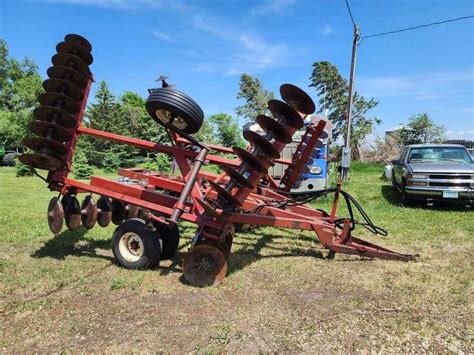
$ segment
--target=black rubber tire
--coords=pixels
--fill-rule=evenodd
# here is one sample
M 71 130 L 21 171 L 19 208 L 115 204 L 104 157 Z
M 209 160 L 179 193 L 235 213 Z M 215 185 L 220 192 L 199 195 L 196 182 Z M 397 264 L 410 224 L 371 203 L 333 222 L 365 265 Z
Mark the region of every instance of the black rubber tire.
M 406 190 L 406 186 L 405 182 L 402 182 L 402 184 L 400 187 L 401 201 L 402 205 L 406 207 L 409 206 L 413 205 L 413 200 L 407 195 Z
M 169 88 L 161 88 L 157 89 L 154 89 L 148 98 L 145 106 L 148 113 L 155 121 L 162 125 L 164 125 L 162 121 L 157 117 L 155 112 L 158 110 L 165 110 L 182 118 L 186 122 L 187 126 L 182 131 L 186 133 L 191 134 L 198 132 L 204 120 L 204 114 L 200 106 L 191 98 L 182 92 Z
M 15 166 L 15 159 L 21 154 L 15 153 L 17 152 L 13 152 L 11 153 L 6 153 L 3 158 L 2 161 L 2 165 L 11 167 Z
M 121 266 L 127 269 L 144 269 L 151 268 L 159 262 L 162 249 L 162 243 L 160 238 L 146 227 L 145 221 L 138 219 L 132 219 L 125 221 L 118 226 L 114 232 L 112 238 L 112 251 L 117 262 Z M 127 260 L 122 254 L 120 250 L 120 243 L 122 236 L 127 233 L 133 233 L 139 237 L 143 246 L 143 254 L 135 261 Z
M 180 233 L 177 225 L 175 224 L 165 225 L 167 224 L 157 224 L 155 226 L 156 230 L 159 235 L 162 242 L 162 250 L 160 260 L 165 260 L 170 259 L 174 257 L 177 251 L 179 245 L 180 237 Z

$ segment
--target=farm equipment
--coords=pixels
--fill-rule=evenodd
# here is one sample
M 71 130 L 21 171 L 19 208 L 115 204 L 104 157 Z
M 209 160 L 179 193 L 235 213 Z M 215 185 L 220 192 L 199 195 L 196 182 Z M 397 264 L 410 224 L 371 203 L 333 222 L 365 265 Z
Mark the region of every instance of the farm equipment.
M 0 145 L 0 166 L 15 166 L 15 159 L 22 154 L 20 152 L 10 149 L 5 149 L 5 145 Z
M 332 258 L 338 253 L 405 261 L 412 260 L 414 256 L 395 252 L 357 238 L 351 234 L 357 223 L 351 210 L 351 197 L 339 187 L 328 192 L 335 192 L 334 204 L 330 213 L 303 205 L 311 196 L 298 200 L 291 198 L 288 192 L 305 172 L 325 125 L 324 120 L 308 126 L 291 160 L 280 159 L 280 154 L 295 132 L 303 126 L 304 118 L 315 111 L 315 105 L 309 96 L 296 86 L 285 84 L 279 89 L 283 100 L 269 100 L 268 105 L 273 117 L 260 115 L 255 119 L 265 131 L 264 136 L 249 130 L 244 132 L 244 137 L 250 144 L 247 149 L 236 147 L 230 148 L 199 142 L 191 135 L 198 131 L 204 119 L 203 111 L 193 99 L 169 86 L 150 90 L 145 108 L 152 118 L 166 129 L 171 139 L 171 146 L 98 130 L 81 125 L 87 98 L 93 79 L 89 66 L 93 62 L 90 43 L 81 36 L 69 34 L 56 48 L 58 53 L 52 57 L 53 66 L 48 69 L 49 78 L 43 84 L 46 92 L 39 96 L 40 106 L 33 112 L 37 120 L 30 124 L 30 129 L 38 136 L 26 138 L 24 142 L 33 152 L 21 156 L 20 160 L 34 169 L 48 170 L 46 181 L 50 190 L 58 192 L 58 196 L 51 199 L 47 214 L 49 227 L 54 234 L 59 233 L 65 220 L 68 229 L 91 228 L 97 223 L 104 228 L 112 222 L 118 226 L 112 236 L 112 250 L 117 262 L 125 268 L 136 269 L 153 267 L 162 259 L 173 257 L 179 245 L 178 221 L 188 221 L 198 226 L 190 248 L 183 258 L 182 265 L 184 276 L 194 286 L 208 286 L 222 282 L 227 272 L 227 259 L 230 254 L 236 226 L 249 225 L 253 227 L 268 226 L 313 231 Z M 116 180 L 93 176 L 88 183 L 68 178 L 78 135 L 85 135 L 173 156 L 179 168 L 180 176 L 136 168 L 121 169 L 117 172 L 122 179 Z M 275 163 L 285 164 L 287 168 L 279 185 L 266 172 Z M 336 217 L 336 207 L 341 193 L 349 204 L 350 218 Z M 204 164 L 215 164 L 221 168 L 222 174 L 210 173 L 201 169 Z M 382 233 L 364 214 L 366 221 L 365 225 L 375 233 Z M 233 160 L 210 152 L 224 153 L 234 156 Z M 86 195 L 81 204 L 77 197 L 81 193 Z M 93 194 L 100 196 L 96 203 Z

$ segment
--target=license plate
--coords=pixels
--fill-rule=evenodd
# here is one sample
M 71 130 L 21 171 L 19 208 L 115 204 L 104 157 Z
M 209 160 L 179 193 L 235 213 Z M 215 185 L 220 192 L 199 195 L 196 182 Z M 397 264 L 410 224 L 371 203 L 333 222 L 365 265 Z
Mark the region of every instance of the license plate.
M 443 191 L 443 198 L 458 198 L 458 192 L 456 191 Z

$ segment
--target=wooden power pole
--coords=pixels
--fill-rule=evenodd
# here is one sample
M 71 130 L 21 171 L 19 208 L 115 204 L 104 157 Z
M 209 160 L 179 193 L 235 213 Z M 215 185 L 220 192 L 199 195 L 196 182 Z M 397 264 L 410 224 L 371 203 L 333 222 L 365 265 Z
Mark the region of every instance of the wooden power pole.
M 348 173 L 350 165 L 351 159 L 351 148 L 350 143 L 351 139 L 351 125 L 352 115 L 353 93 L 356 63 L 357 49 L 358 44 L 360 36 L 360 32 L 359 28 L 356 24 L 354 27 L 354 34 L 352 50 L 351 68 L 350 72 L 349 85 L 349 90 L 347 110 L 346 134 L 345 138 L 345 142 L 342 153 L 341 170 L 341 178 L 346 182 L 348 178 Z

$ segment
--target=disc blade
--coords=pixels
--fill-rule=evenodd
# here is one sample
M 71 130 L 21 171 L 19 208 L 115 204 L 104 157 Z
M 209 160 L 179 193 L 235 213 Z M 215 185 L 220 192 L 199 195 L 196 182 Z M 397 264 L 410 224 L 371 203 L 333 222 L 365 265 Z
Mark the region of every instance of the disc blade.
M 43 150 L 53 151 L 56 156 L 62 156 L 66 154 L 66 150 L 65 146 L 61 143 L 55 140 L 41 137 L 28 137 L 23 140 L 23 142 L 26 146 L 36 152 L 41 152 Z
M 243 135 L 246 140 L 250 142 L 253 146 L 261 149 L 263 153 L 273 159 L 276 159 L 280 157 L 280 154 L 273 144 L 271 143 L 265 138 L 257 133 L 253 131 L 247 130 L 248 131 L 244 131 Z
M 75 196 L 69 196 L 65 201 L 64 209 L 66 226 L 67 226 L 69 230 L 73 231 L 79 229 L 81 225 L 81 210 L 79 202 Z
M 75 55 L 81 58 L 88 65 L 92 64 L 93 60 L 93 58 L 90 52 L 79 43 L 77 42 L 61 42 L 57 44 L 56 49 L 58 53 L 63 53 Z
M 82 90 L 69 81 L 64 79 L 51 78 L 43 81 L 43 88 L 48 92 L 55 92 L 60 93 L 70 98 L 75 101 L 80 101 L 84 98 L 84 94 Z
M 92 50 L 92 46 L 88 40 L 81 36 L 76 34 L 67 34 L 64 39 L 67 43 L 68 42 L 78 43 L 88 51 L 91 52 Z
M 264 115 L 259 115 L 256 120 L 259 125 L 266 131 L 272 133 L 275 140 L 282 142 L 286 144 L 291 143 L 292 137 L 286 129 L 279 122 L 272 118 Z
M 187 254 L 183 260 L 183 272 L 185 277 L 193 286 L 202 287 L 217 285 L 223 281 L 227 272 L 227 260 L 221 251 L 217 248 L 211 245 L 205 244 L 200 245 L 196 245 L 191 252 Z
M 247 178 L 234 169 L 230 167 L 226 166 L 221 166 L 222 170 L 239 184 L 248 188 L 253 189 L 254 187 Z
M 98 211 L 97 223 L 102 227 L 106 227 L 110 224 L 112 217 L 112 205 L 109 199 L 110 198 L 104 197 L 106 196 L 102 196 L 98 199 L 97 203 Z
M 298 129 L 304 126 L 304 122 L 302 118 L 298 112 L 286 103 L 282 101 L 273 99 L 268 102 L 268 106 L 272 114 L 277 120 L 284 119 L 287 125 Z
M 239 147 L 233 147 L 232 149 L 234 153 L 238 156 L 241 161 L 246 163 L 254 170 L 260 173 L 265 174 L 267 173 L 267 168 L 265 168 L 259 159 L 258 159 L 253 155 L 247 151 Z
M 283 84 L 280 88 L 280 92 L 282 99 L 297 111 L 306 114 L 313 114 L 316 108 L 314 102 L 308 94 L 297 86 L 290 84 Z
M 44 121 L 55 123 L 66 128 L 71 128 L 76 126 L 77 122 L 74 118 L 74 116 L 63 110 L 52 106 L 38 106 L 33 112 L 34 116 L 39 120 Z
M 208 204 L 203 200 L 199 199 L 197 199 L 198 204 L 202 207 L 208 215 L 219 222 L 224 222 L 225 220 L 221 215 L 217 213 L 213 207 Z
M 64 215 L 64 211 L 63 206 L 58 197 L 53 197 L 50 201 L 48 206 L 47 215 L 48 225 L 52 233 L 57 234 L 61 231 L 63 225 Z
M 112 205 L 112 218 L 111 216 L 112 221 L 115 225 L 119 225 L 125 218 L 126 214 L 125 204 L 122 202 L 118 200 L 112 200 L 111 207 Z
M 137 218 L 140 211 L 140 209 L 138 206 L 130 204 L 129 203 L 126 207 L 126 219 L 128 219 Z
M 47 74 L 49 78 L 53 78 L 66 80 L 72 83 L 82 90 L 86 87 L 87 83 L 87 78 L 82 74 L 78 71 L 72 68 L 64 66 L 52 66 L 47 70 Z
M 45 106 L 51 106 L 59 108 L 73 115 L 78 113 L 80 110 L 79 104 L 74 101 L 70 98 L 62 94 L 53 92 L 46 92 L 39 95 L 38 98 L 41 104 Z
M 19 160 L 24 164 L 34 168 L 44 170 L 55 171 L 64 167 L 65 167 L 65 163 L 58 159 L 49 155 L 38 153 L 27 153 L 29 154 L 24 154 L 19 157 Z
M 98 209 L 96 204 L 93 198 L 89 195 L 90 196 L 86 196 L 81 205 L 81 218 L 82 224 L 86 229 L 90 229 L 93 228 L 97 220 L 98 214 Z
M 36 121 L 32 121 L 28 126 L 30 130 L 38 136 L 45 137 L 49 134 L 52 135 L 48 138 L 58 141 L 63 142 L 70 141 L 73 135 L 67 130 L 61 126 L 56 124 L 45 121 Z
M 57 65 L 72 68 L 79 72 L 88 78 L 91 74 L 89 67 L 86 62 L 79 57 L 75 55 L 64 53 L 58 53 L 52 57 L 52 64 L 56 66 Z
M 213 181 L 209 181 L 209 183 L 212 187 L 218 194 L 221 197 L 229 203 L 235 206 L 235 205 L 240 206 L 241 202 L 237 199 L 229 192 L 222 187 L 217 183 Z

